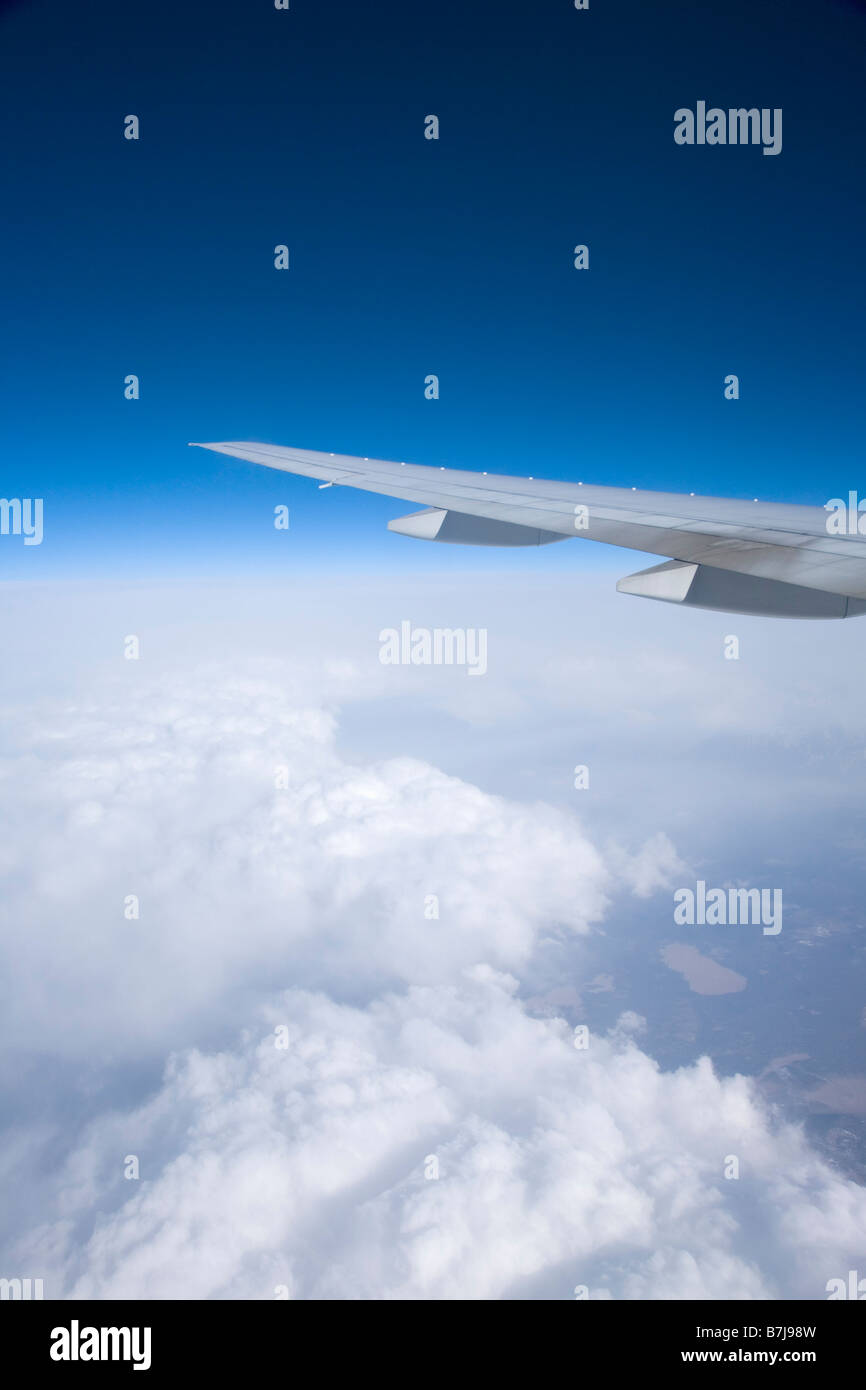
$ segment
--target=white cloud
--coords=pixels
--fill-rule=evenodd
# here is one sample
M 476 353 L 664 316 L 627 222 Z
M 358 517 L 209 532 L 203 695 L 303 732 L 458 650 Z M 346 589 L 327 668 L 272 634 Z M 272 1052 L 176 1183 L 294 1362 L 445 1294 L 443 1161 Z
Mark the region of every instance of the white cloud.
M 795 1128 L 774 1128 L 745 1078 L 718 1079 L 707 1060 L 666 1075 L 623 1032 L 578 1051 L 563 1020 L 531 1020 L 514 997 L 514 980 L 479 966 L 448 986 L 413 987 L 359 1010 L 307 992 L 291 991 L 268 1006 L 259 1037 L 223 1053 L 189 1052 L 173 1061 L 162 1089 L 148 1105 L 93 1123 L 56 1181 L 56 1202 L 69 1224 L 38 1232 L 17 1251 L 21 1267 L 47 1269 L 54 1287 L 79 1297 L 270 1298 L 281 1284 L 296 1298 L 569 1298 L 580 1283 L 595 1297 L 686 1298 L 822 1297 L 826 1280 L 847 1269 L 866 1238 L 866 1193 L 820 1164 Z M 141 1180 L 127 1183 L 119 1174 L 128 1152 L 140 1155 Z M 270 1028 L 288 1023 L 290 1046 L 280 1051 Z M 730 1154 L 741 1164 L 738 1181 L 723 1176 Z M 425 1178 L 425 1159 L 438 1160 L 439 1179 Z
M 540 931 L 585 933 L 605 908 L 609 871 L 575 818 L 543 805 L 525 807 L 486 793 L 415 759 L 394 759 L 362 767 L 344 763 L 334 749 L 334 720 L 320 709 L 293 706 L 278 686 L 215 672 L 160 688 L 146 684 L 87 708 L 43 709 L 21 718 L 18 755 L 3 764 L 12 825 L 3 845 L 7 910 L 20 929 L 4 938 L 0 958 L 11 995 L 0 1028 L 8 1048 L 42 1048 L 59 1025 L 56 1047 L 67 1057 L 100 1048 L 120 1054 L 192 1041 L 203 1021 L 240 1022 L 231 1012 L 245 989 L 262 989 L 275 980 L 330 985 L 339 995 L 403 980 L 436 982 L 479 960 L 512 970 L 526 963 Z
M 417 756 L 351 757 L 342 749 L 337 707 L 368 701 L 381 727 L 417 673 L 384 673 L 375 660 L 380 600 L 364 605 L 371 647 L 312 640 L 275 656 L 271 614 L 246 647 L 215 620 L 203 647 L 232 646 L 233 659 L 200 666 L 154 603 L 138 596 L 134 621 L 111 615 L 106 639 L 142 627 L 144 651 L 160 655 L 95 679 L 91 651 L 64 653 L 84 676 L 34 671 L 48 697 L 12 691 L 0 777 L 9 828 L 0 850 L 9 930 L 0 949 L 6 996 L 0 1017 L 16 1142 L 8 1146 L 4 1178 L 20 1195 L 5 1228 L 1 1272 L 45 1277 L 51 1295 L 268 1298 L 281 1283 L 296 1297 L 429 1298 L 568 1297 L 582 1283 L 597 1297 L 822 1297 L 825 1281 L 852 1268 L 866 1235 L 866 1193 L 825 1166 L 796 1129 L 777 1124 L 746 1078 L 719 1079 L 707 1060 L 665 1074 L 641 1048 L 644 1036 L 634 1012 L 580 1052 L 563 1018 L 531 1018 L 516 991 L 556 941 L 617 930 L 630 899 L 665 891 L 682 868 L 678 845 L 642 810 L 643 833 L 594 841 L 572 811 L 491 794 Z M 526 717 L 532 736 L 566 707 L 571 675 L 539 663 L 452 688 L 443 672 L 424 673 L 416 718 L 461 708 L 464 689 L 489 683 L 495 696 L 486 715 L 478 691 L 459 740 L 443 749 L 444 760 L 489 721 Z M 704 680 L 684 660 L 653 665 L 659 685 L 640 693 L 582 665 L 580 709 L 589 720 L 643 708 L 670 742 L 661 712 L 675 682 Z M 562 780 L 585 753 L 586 729 L 578 720 L 561 732 Z M 586 977 L 553 982 L 569 999 L 592 990 L 597 962 Z M 494 744 L 501 760 L 533 756 L 501 739 Z M 123 1180 L 125 1155 L 139 1155 L 141 1181 Z M 288 1025 L 290 1049 L 274 1047 L 273 1027 Z M 126 895 L 140 896 L 140 918 L 124 918 Z M 727 1155 L 740 1159 L 740 1179 L 723 1178 Z M 424 1178 L 425 1156 L 438 1158 L 440 1179 Z M 416 620 L 438 621 L 429 595 Z M 616 772 L 602 760 L 593 788 Z

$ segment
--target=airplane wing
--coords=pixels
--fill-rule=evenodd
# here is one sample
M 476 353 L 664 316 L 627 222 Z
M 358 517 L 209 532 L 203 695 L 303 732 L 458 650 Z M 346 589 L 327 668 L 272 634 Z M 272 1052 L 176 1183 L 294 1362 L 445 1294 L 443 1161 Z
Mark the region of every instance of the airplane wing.
M 483 473 L 288 448 L 246 441 L 207 443 L 200 447 L 320 481 L 320 485 L 346 486 L 410 501 L 423 509 L 387 523 L 391 531 L 423 539 L 481 545 L 538 545 L 571 538 L 590 539 L 669 558 L 667 562 L 618 581 L 620 592 L 691 606 L 743 613 L 810 618 L 850 617 L 866 612 L 866 536 L 858 534 L 856 503 L 852 525 L 846 514 L 836 533 L 830 533 L 827 508 L 667 493 Z

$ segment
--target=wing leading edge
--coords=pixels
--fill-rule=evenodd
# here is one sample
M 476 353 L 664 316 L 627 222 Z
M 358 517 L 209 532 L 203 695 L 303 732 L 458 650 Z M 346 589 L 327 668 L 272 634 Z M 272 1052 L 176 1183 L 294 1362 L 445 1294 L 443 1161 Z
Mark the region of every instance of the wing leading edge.
M 388 523 L 391 531 L 424 539 L 475 545 L 538 545 L 571 538 L 590 539 L 664 557 L 669 561 L 619 581 L 619 591 L 679 604 L 727 611 L 791 617 L 847 617 L 866 613 L 866 536 L 829 535 L 824 508 L 614 488 L 433 467 L 239 441 L 200 444 L 196 446 L 326 483 L 368 491 L 415 503 L 424 509 Z

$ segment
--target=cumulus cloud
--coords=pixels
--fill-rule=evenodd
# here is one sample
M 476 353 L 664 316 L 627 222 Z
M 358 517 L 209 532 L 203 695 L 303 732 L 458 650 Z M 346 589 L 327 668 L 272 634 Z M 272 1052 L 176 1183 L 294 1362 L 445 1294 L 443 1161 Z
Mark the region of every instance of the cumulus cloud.
M 643 835 L 594 838 L 573 810 L 491 793 L 419 756 L 351 756 L 341 744 L 341 722 L 353 699 L 367 701 L 381 725 L 415 673 L 396 671 L 394 685 L 347 640 L 345 647 L 261 658 L 262 630 L 250 651 L 207 665 L 169 648 L 165 615 L 151 613 L 145 639 L 163 660 L 75 681 L 48 695 L 8 691 L 0 790 L 10 826 L 0 851 L 8 929 L 0 944 L 9 1131 L 3 1178 L 19 1195 L 2 1234 L 2 1272 L 44 1277 L 50 1296 L 271 1298 L 279 1286 L 293 1298 L 567 1298 L 585 1284 L 593 1297 L 822 1297 L 827 1278 L 844 1275 L 866 1235 L 865 1191 L 828 1169 L 797 1130 L 770 1113 L 747 1077 L 718 1077 L 707 1059 L 666 1072 L 648 1055 L 641 1020 L 628 1010 L 606 1034 L 575 1047 L 574 1018 L 531 1016 L 520 987 L 559 942 L 577 943 L 573 976 L 547 993 L 551 1001 L 599 992 L 597 962 L 580 979 L 580 950 L 597 929 L 615 935 L 634 902 L 665 890 L 683 870 L 679 847 L 656 822 Z M 512 718 L 510 673 L 490 718 Z M 452 685 L 427 696 L 445 710 L 460 703 Z M 137 1157 L 139 1178 L 123 1177 L 128 1156 Z M 579 755 L 571 732 L 564 775 Z
M 0 1027 L 7 1049 L 43 1049 L 60 1019 L 57 1047 L 67 1057 L 103 1049 L 118 1053 L 191 1040 L 204 1020 L 225 1023 L 245 991 L 281 982 L 322 984 L 353 996 L 400 980 L 437 982 L 480 960 L 508 970 L 524 965 L 540 932 L 584 933 L 603 913 L 611 873 L 575 818 L 546 806 L 513 804 L 408 757 L 356 767 L 335 752 L 335 720 L 320 708 L 296 707 L 278 686 L 209 669 L 194 680 L 107 693 L 102 703 L 75 708 L 42 708 L 21 718 L 16 754 L 2 765 L 12 828 L 2 847 L 7 912 L 18 930 L 5 935 L 0 956 L 8 997 Z
M 744 1077 L 718 1079 L 708 1060 L 666 1075 L 630 1039 L 635 1021 L 580 1050 L 563 1020 L 531 1020 L 514 997 L 514 979 L 477 966 L 449 986 L 415 986 L 361 1010 L 309 992 L 291 991 L 269 1004 L 260 1034 L 223 1053 L 188 1052 L 172 1061 L 160 1093 L 141 1108 L 93 1123 L 55 1181 L 63 1222 L 32 1234 L 19 1250 L 19 1263 L 50 1270 L 54 1284 L 76 1297 L 272 1298 L 280 1288 L 291 1298 L 571 1298 L 580 1285 L 594 1298 L 718 1298 L 821 1297 L 826 1280 L 847 1269 L 866 1239 L 866 1192 L 830 1173 L 793 1128 L 774 1127 Z M 120 1165 L 130 1149 L 140 1155 L 140 1181 L 124 1182 Z M 738 1179 L 724 1176 L 733 1159 L 740 1165 Z

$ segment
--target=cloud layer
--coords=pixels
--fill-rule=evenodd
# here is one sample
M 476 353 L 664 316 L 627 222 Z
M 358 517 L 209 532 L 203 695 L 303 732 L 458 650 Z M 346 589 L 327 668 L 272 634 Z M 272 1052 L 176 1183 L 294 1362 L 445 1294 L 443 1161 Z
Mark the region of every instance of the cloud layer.
M 821 1298 L 826 1281 L 854 1267 L 866 1233 L 864 1190 L 833 1175 L 811 1152 L 797 1129 L 774 1126 L 743 1077 L 719 1080 L 708 1061 L 664 1075 L 631 1037 L 639 1022 L 631 1015 L 612 1036 L 579 1049 L 564 1021 L 531 1019 L 514 998 L 515 980 L 478 966 L 450 986 L 417 986 L 360 1010 L 308 992 L 290 991 L 265 1009 L 271 1029 L 223 1053 L 186 1052 L 173 1060 L 161 1089 L 148 1104 L 93 1123 L 56 1178 L 56 1200 L 64 1218 L 29 1236 L 18 1253 L 28 1268 L 49 1269 L 49 1282 L 81 1298 L 298 1298 L 572 1298 L 584 1285 L 590 1298 Z M 137 1182 L 120 1176 L 133 1152 L 141 1165 Z
M 799 1130 L 769 1111 L 748 1077 L 718 1077 L 708 1059 L 665 1073 L 644 1049 L 640 1018 L 626 1011 L 607 1036 L 576 1037 L 573 1017 L 534 1017 L 520 997 L 521 982 L 561 940 L 583 941 L 597 929 L 615 936 L 637 900 L 667 889 L 684 866 L 662 826 L 598 844 L 572 811 L 488 793 L 418 757 L 352 758 L 341 748 L 338 709 L 361 696 L 384 723 L 390 715 L 380 671 L 327 652 L 314 661 L 248 659 L 129 667 L 39 700 L 10 699 L 0 780 L 10 828 L 1 849 L 7 929 L 2 940 L 2 1029 L 8 1122 L 4 1182 L 19 1195 L 2 1231 L 2 1274 L 45 1278 L 48 1296 L 219 1298 L 359 1298 L 570 1298 L 585 1286 L 592 1298 L 822 1297 L 827 1279 L 844 1277 L 866 1245 L 866 1192 L 822 1163 Z

